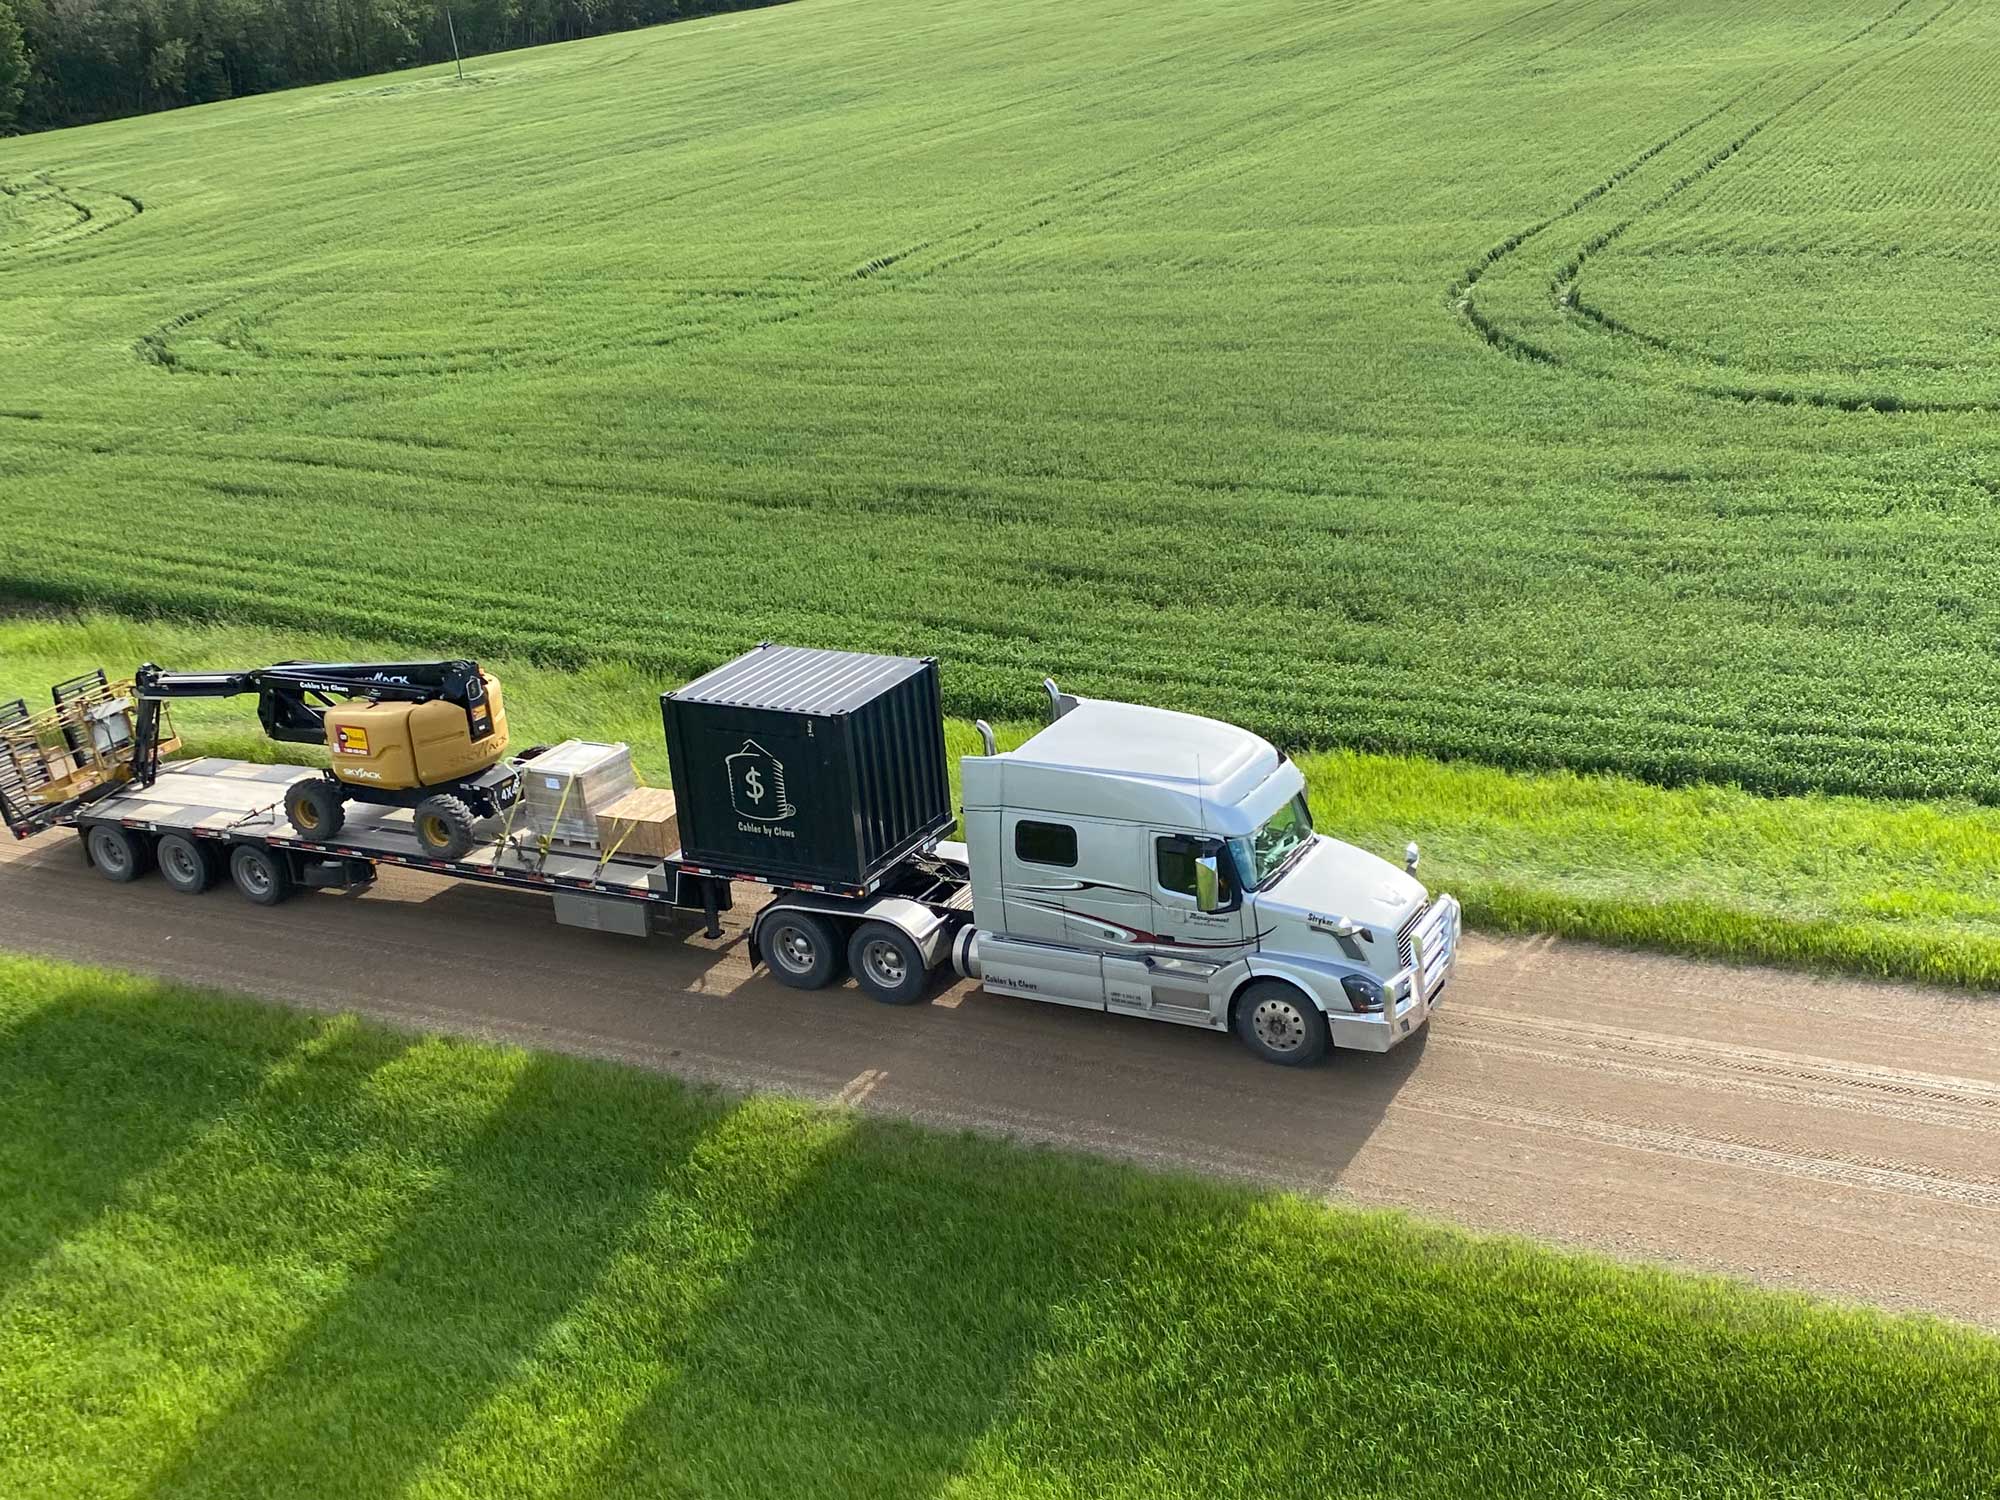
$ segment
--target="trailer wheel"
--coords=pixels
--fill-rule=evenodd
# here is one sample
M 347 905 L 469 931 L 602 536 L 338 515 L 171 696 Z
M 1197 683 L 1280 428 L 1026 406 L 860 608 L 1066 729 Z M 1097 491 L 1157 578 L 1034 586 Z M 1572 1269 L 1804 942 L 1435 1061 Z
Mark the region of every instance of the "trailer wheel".
M 188 894 L 201 894 L 213 885 L 219 873 L 218 862 L 210 845 L 182 834 L 175 833 L 162 836 L 156 847 L 155 858 L 162 877 L 173 889 Z
M 293 883 L 289 870 L 282 857 L 260 846 L 246 844 L 236 847 L 230 858 L 231 876 L 239 891 L 254 904 L 273 907 L 292 895 Z
M 838 975 L 842 946 L 834 926 L 823 918 L 800 912 L 784 912 L 768 919 L 760 926 L 758 943 L 760 956 L 778 982 L 799 989 L 820 989 L 833 982 Z
M 302 837 L 313 839 L 331 839 L 344 824 L 344 797 L 334 783 L 323 777 L 312 777 L 292 784 L 286 791 L 284 802 L 287 818 Z
M 911 1005 L 923 999 L 931 975 L 916 944 L 901 930 L 886 922 L 866 922 L 857 928 L 848 945 L 848 965 L 860 988 L 875 1001 L 893 1005 Z
M 95 825 L 86 834 L 86 846 L 91 862 L 101 876 L 114 882 L 123 883 L 139 879 L 150 866 L 151 847 L 147 837 L 131 830 L 109 825 Z
M 415 832 L 419 843 L 432 858 L 450 861 L 460 860 L 476 843 L 474 814 L 462 799 L 448 794 L 438 794 L 423 799 L 415 808 Z
M 1330 1047 L 1330 1034 L 1327 1021 L 1317 1004 L 1296 987 L 1281 980 L 1265 979 L 1253 982 L 1241 994 L 1236 1004 L 1235 1027 L 1239 1038 L 1250 1051 L 1265 1061 L 1288 1066 L 1307 1066 L 1322 1059 Z

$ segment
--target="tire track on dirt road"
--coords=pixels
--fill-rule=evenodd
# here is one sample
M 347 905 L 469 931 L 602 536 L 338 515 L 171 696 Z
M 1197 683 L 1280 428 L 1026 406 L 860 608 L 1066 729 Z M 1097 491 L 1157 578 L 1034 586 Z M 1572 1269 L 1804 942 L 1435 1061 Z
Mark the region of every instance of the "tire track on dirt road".
M 808 994 L 782 988 L 747 963 L 743 910 L 712 943 L 690 927 L 646 942 L 557 927 L 541 898 L 390 870 L 365 896 L 312 893 L 276 909 L 254 908 L 226 889 L 192 900 L 155 881 L 111 887 L 86 870 L 71 836 L 56 834 L 0 851 L 0 946 L 211 984 L 320 1010 L 355 1010 L 398 1025 L 600 1056 L 733 1088 L 776 1088 L 945 1127 L 977 1129 L 1434 1215 L 1467 1225 L 1900 1307 L 1920 1307 L 2000 1328 L 2000 999 L 1710 964 L 1538 939 L 1467 938 L 1462 965 L 1427 1037 L 1386 1056 L 1343 1054 L 1315 1070 L 1273 1069 L 1213 1033 L 997 997 L 955 983 L 912 1009 L 874 1006 L 851 989 Z

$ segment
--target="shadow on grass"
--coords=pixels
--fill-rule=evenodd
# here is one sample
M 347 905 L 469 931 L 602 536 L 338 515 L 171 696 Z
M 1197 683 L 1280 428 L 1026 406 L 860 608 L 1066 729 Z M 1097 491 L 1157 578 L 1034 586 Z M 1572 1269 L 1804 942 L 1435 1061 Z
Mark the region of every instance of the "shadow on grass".
M 543 1056 L 527 1062 L 509 1092 L 409 1221 L 262 1373 L 140 1492 L 147 1495 L 395 1493 L 426 1465 L 493 1392 L 505 1386 L 544 1335 L 592 1286 L 714 1111 L 694 1109 L 677 1093 L 601 1071 L 580 1085 L 577 1063 Z
M 997 1157 L 989 1142 L 870 1121 L 838 1140 L 795 1182 L 715 1296 L 680 1331 L 669 1369 L 610 1439 L 592 1470 L 568 1490 L 570 1500 L 673 1494 L 895 1496 L 931 1494 L 947 1481 L 997 1419 L 1050 1333 L 1051 1311 L 1146 1255 L 1145 1245 L 1100 1237 L 1148 1183 L 1116 1167 L 1039 1151 Z
M 130 1183 L 172 1158 L 208 1125 L 255 1095 L 268 1065 L 284 1054 L 282 1046 L 266 1053 L 243 1047 L 217 1048 L 198 1024 L 178 1025 L 151 1005 L 128 1010 L 107 1001 L 101 979 L 53 984 L 43 1001 L 0 1035 L 0 1299 L 49 1252 L 113 1206 Z

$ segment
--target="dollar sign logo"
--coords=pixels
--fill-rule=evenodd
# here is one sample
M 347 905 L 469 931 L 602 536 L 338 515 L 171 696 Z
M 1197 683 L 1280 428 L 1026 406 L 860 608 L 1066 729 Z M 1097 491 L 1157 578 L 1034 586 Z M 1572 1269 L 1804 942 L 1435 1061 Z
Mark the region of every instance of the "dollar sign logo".
M 753 802 L 761 802 L 764 795 L 764 786 L 758 769 L 753 766 L 745 772 L 744 781 L 748 795 Z

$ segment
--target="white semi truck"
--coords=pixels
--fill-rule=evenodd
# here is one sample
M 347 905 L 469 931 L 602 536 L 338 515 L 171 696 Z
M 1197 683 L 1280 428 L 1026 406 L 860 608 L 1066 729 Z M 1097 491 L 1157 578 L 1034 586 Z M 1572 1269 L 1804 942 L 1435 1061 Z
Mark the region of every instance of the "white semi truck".
M 55 709 L 36 716 L 0 704 L 0 812 L 18 838 L 58 826 L 77 828 L 90 864 L 116 882 L 157 869 L 169 885 L 195 895 L 227 875 L 247 899 L 270 906 L 302 887 L 365 887 L 383 863 L 552 893 L 557 921 L 638 936 L 666 927 L 674 910 L 701 910 L 713 936 L 738 887 L 768 889 L 748 933 L 756 955 L 780 983 L 811 990 L 851 974 L 864 993 L 891 1005 L 921 1001 L 946 963 L 990 992 L 1236 1033 L 1252 1052 L 1277 1064 L 1311 1064 L 1332 1047 L 1383 1052 L 1420 1033 L 1451 974 L 1460 941 L 1460 906 L 1416 881 L 1414 844 L 1403 869 L 1314 829 L 1300 769 L 1261 737 L 1204 717 L 1066 695 L 1049 681 L 1050 724 L 1004 754 L 982 723 L 986 753 L 962 759 L 963 840 L 955 840 L 935 661 L 765 645 L 662 698 L 682 847 L 663 858 L 565 847 L 487 823 L 471 850 L 442 859 L 407 807 L 359 804 L 324 838 L 285 820 L 300 769 L 212 758 L 160 759 L 175 743 L 163 714 L 134 711 L 149 690 L 95 676 L 58 687 Z M 288 715 L 351 709 L 331 695 L 323 705 L 286 703 Z M 536 775 L 533 751 L 511 764 Z

